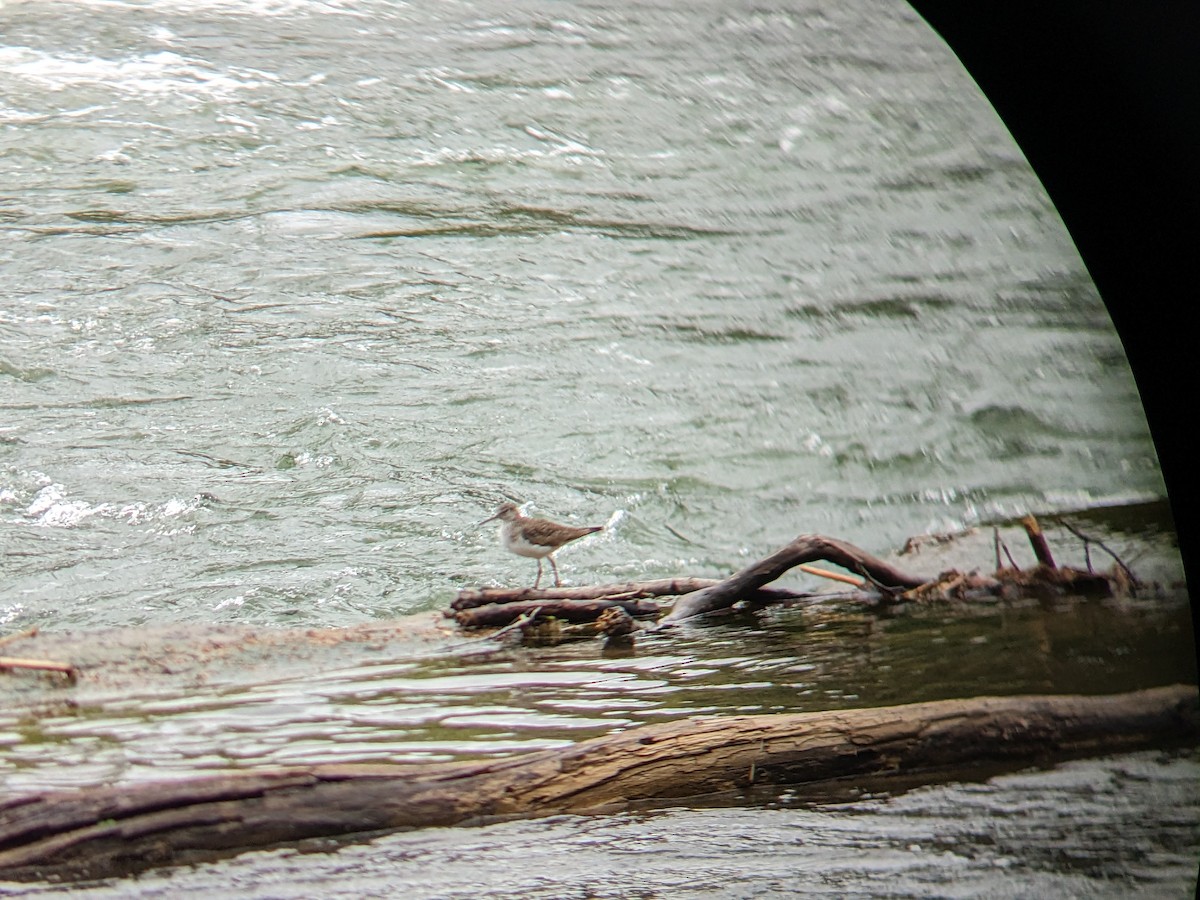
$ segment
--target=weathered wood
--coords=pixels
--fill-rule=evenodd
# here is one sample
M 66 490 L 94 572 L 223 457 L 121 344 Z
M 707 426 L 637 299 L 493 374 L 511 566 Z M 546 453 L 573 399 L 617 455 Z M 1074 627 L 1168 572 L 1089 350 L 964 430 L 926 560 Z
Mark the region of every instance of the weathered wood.
M 15 642 L 36 636 L 39 631 L 39 627 L 35 626 L 21 632 L 0 636 L 0 647 Z
M 461 590 L 451 605 L 452 610 L 458 611 L 486 605 L 534 601 L 620 599 L 650 599 L 656 597 L 679 596 L 721 583 L 720 580 L 697 578 L 674 578 L 613 584 L 532 589 L 532 587 L 467 589 Z M 812 595 L 785 590 L 765 590 L 759 599 L 770 601 L 805 598 Z
M 656 801 L 741 789 L 753 783 L 810 784 L 855 777 L 933 778 L 935 772 L 972 766 L 1024 764 L 1194 740 L 1200 737 L 1200 699 L 1195 685 L 1178 685 L 1110 696 L 1033 696 L 937 701 L 882 708 L 695 719 L 647 726 L 582 742 L 571 747 L 500 759 L 424 765 L 332 765 L 299 767 L 67 792 L 43 792 L 0 800 L 0 880 L 31 880 L 109 877 L 308 838 L 475 821 L 482 818 L 615 811 L 638 801 Z
M 784 548 L 725 579 L 675 578 L 644 582 L 538 590 L 533 588 L 462 590 L 447 614 L 468 627 L 505 625 L 537 606 L 543 607 L 543 616 L 555 615 L 573 622 L 589 621 L 606 608 L 603 604 L 669 596 L 680 597 L 657 627 L 670 626 L 682 620 L 727 609 L 737 603 L 768 604 L 801 600 L 829 600 L 831 595 L 765 587 L 792 568 L 855 585 L 858 591 L 838 598 L 878 604 L 910 601 L 977 600 L 1021 596 L 1053 596 L 1071 592 L 1108 597 L 1136 584 L 1126 566 L 1110 575 L 1056 566 L 1038 521 L 1030 515 L 1023 523 L 1040 563 L 1035 569 L 1000 568 L 992 575 L 946 571 L 933 580 L 904 571 L 849 543 L 821 535 L 801 535 Z M 811 560 L 826 560 L 860 574 L 862 579 L 808 566 Z M 465 610 L 487 610 L 478 614 L 464 615 Z M 595 603 L 590 616 L 584 603 Z M 1001 545 L 996 534 L 997 564 Z M 561 615 L 553 610 L 561 602 Z M 514 607 L 505 613 L 500 606 Z
M 1045 537 L 1037 520 L 1033 515 L 1027 515 L 1021 521 L 1022 526 L 1025 530 L 1036 558 L 1040 564 L 1051 570 L 1057 567 Z
M 911 589 L 927 583 L 930 579 L 912 575 L 850 544 L 836 539 L 813 534 L 800 536 L 776 553 L 756 562 L 717 584 L 687 595 L 679 600 L 671 612 L 662 620 L 663 624 L 669 624 L 731 606 L 798 565 L 821 560 L 833 563 L 855 572 L 883 587 Z
M 5 657 L 0 657 L 0 670 L 17 668 L 22 669 L 58 672 L 66 675 L 68 680 L 74 682 L 79 674 L 74 665 L 57 661 L 40 659 Z
M 616 607 L 624 609 L 629 615 L 637 617 L 658 617 L 663 611 L 658 604 L 650 600 L 555 600 L 497 603 L 461 610 L 453 615 L 459 625 L 467 628 L 504 626 L 514 621 L 519 617 L 532 614 L 541 619 L 553 617 L 574 623 L 595 621 L 608 609 Z
M 867 583 L 864 579 L 857 578 L 842 573 L 834 572 L 806 564 L 801 564 L 795 567 L 806 573 L 847 584 L 860 588 L 864 587 Z
M 1085 571 L 1069 567 L 1048 568 L 1042 564 L 1032 569 L 1024 570 L 1002 570 L 994 574 L 998 585 L 990 592 L 995 595 L 1007 591 L 1014 595 L 1039 597 L 1053 597 L 1069 595 L 1101 597 L 1113 596 L 1121 583 L 1109 575 Z

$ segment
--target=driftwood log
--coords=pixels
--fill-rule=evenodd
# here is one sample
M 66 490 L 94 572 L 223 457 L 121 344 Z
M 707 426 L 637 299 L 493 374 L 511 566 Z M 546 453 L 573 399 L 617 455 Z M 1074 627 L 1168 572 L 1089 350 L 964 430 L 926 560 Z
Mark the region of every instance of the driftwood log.
M 610 602 L 680 596 L 720 584 L 722 580 L 688 577 L 608 584 L 545 588 L 486 588 L 461 590 L 451 604 L 451 610 L 460 611 L 495 604 L 570 601 L 574 602 L 595 601 Z M 763 602 L 772 602 L 809 598 L 813 594 L 781 589 L 763 588 L 752 595 Z
M 1200 697 L 1195 686 L 1178 685 L 1109 696 L 1030 696 L 937 701 L 882 708 L 694 719 L 642 727 L 558 749 L 499 759 L 424 765 L 317 765 L 63 792 L 46 792 L 0 799 L 0 881 L 117 877 L 158 866 L 198 861 L 310 838 L 370 833 L 412 827 L 466 824 L 495 818 L 616 811 L 640 803 L 739 790 L 755 784 L 818 784 L 849 779 L 891 779 L 903 785 L 932 780 L 938 771 L 969 777 L 970 770 L 989 775 L 1002 767 L 1194 741 L 1200 736 Z
M 730 606 L 799 565 L 816 561 L 828 561 L 855 572 L 884 589 L 902 590 L 916 588 L 928 583 L 931 579 L 904 572 L 892 565 L 846 542 L 819 535 L 800 535 L 787 546 L 718 583 L 681 598 L 663 620 L 663 624 L 670 624 Z
M 0 656 L 0 671 L 12 669 L 19 669 L 56 672 L 65 675 L 68 681 L 73 683 L 78 678 L 78 671 L 72 664 L 49 660 L 5 657 Z
M 0 672 L 12 669 L 20 669 L 56 672 L 65 675 L 69 682 L 74 683 L 79 675 L 77 669 L 71 664 L 52 660 L 19 658 L 0 656 Z M 0 647 L 36 635 L 39 629 L 35 627 L 21 632 L 8 635 L 0 636 Z
M 1026 516 L 1021 522 L 1039 563 L 1035 568 L 1001 567 L 1001 546 L 997 532 L 997 571 L 993 574 L 943 572 L 935 578 L 906 571 L 847 542 L 816 534 L 800 535 L 788 545 L 723 580 L 684 578 L 575 587 L 462 590 L 447 613 L 465 627 L 504 626 L 526 615 L 527 623 L 556 616 L 569 622 L 592 621 L 607 609 L 619 604 L 632 616 L 644 618 L 660 617 L 657 627 L 669 627 L 681 621 L 724 610 L 739 603 L 767 604 L 800 600 L 831 600 L 833 595 L 765 587 L 793 568 L 853 585 L 856 589 L 836 596 L 840 598 L 878 604 L 940 600 L 1074 594 L 1106 597 L 1136 587 L 1137 581 L 1121 561 L 1112 575 L 1083 570 L 1056 566 L 1041 526 L 1033 516 Z M 828 561 L 860 575 L 861 579 L 811 567 L 813 561 Z M 678 597 L 673 607 L 655 605 L 650 599 Z
M 454 615 L 456 622 L 463 627 L 489 627 L 506 625 L 521 616 L 541 617 L 552 617 L 573 623 L 594 622 L 610 608 L 621 608 L 631 616 L 644 617 L 658 617 L 663 610 L 651 600 L 632 599 L 628 600 L 567 600 L 517 601 L 502 603 L 491 603 L 458 611 Z
M 846 542 L 817 535 L 802 535 L 783 549 L 724 580 L 693 578 L 676 578 L 618 584 L 547 588 L 490 588 L 461 590 L 447 614 L 464 627 L 502 626 L 533 612 L 537 618 L 559 617 L 571 622 L 593 621 L 610 606 L 619 605 L 636 618 L 660 617 L 667 610 L 652 602 L 653 598 L 681 597 L 661 622 L 665 624 L 730 607 L 739 602 L 767 604 L 829 596 L 765 587 L 793 567 L 862 586 L 858 580 L 810 568 L 807 563 L 820 560 L 832 562 L 863 575 L 873 585 L 897 590 L 925 585 L 929 580 L 909 574 Z M 876 601 L 879 593 L 858 590 L 850 594 L 858 600 Z

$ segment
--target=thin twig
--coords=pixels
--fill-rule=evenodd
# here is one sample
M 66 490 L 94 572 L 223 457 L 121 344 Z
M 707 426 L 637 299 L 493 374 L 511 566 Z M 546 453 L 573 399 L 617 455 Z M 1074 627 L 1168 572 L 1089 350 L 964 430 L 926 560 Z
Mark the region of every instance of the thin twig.
M 695 545 L 698 543 L 677 530 L 668 523 L 664 523 L 664 527 L 671 533 L 684 542 L 691 545 Z
M 1047 541 L 1035 516 L 1029 513 L 1020 521 L 1025 530 L 1039 564 L 1049 569 L 1057 568 Z
M 0 647 L 26 638 L 31 638 L 37 635 L 39 628 L 35 626 L 24 631 L 0 637 Z
M 620 593 L 607 594 L 595 599 L 598 601 L 611 601 L 615 602 L 627 600 L 645 599 L 644 593 L 636 590 L 633 590 Z
M 1005 556 L 1008 560 L 1012 568 L 1017 571 L 1020 571 L 1020 566 L 1016 563 L 1007 546 L 1002 540 L 1000 544 L 1003 550 Z
M 801 564 L 795 567 L 809 574 L 852 585 L 860 588 L 866 585 L 866 581 L 841 573 L 834 572 L 816 567 L 806 564 Z
M 1137 585 L 1138 581 L 1131 570 L 1116 553 L 1109 548 L 1101 541 L 1086 535 L 1065 521 L 1060 520 L 1057 522 L 1078 538 L 1083 541 L 1086 549 L 1090 543 L 1094 543 L 1101 549 L 1108 554 L 1123 571 L 1130 580 L 1131 584 Z M 1090 570 L 1090 559 L 1089 561 L 1089 572 Z
M 506 626 L 491 634 L 490 638 L 495 639 L 511 631 L 520 629 L 534 621 L 543 608 L 540 606 Z
M 456 643 L 453 647 L 494 640 L 513 630 L 519 629 L 533 621 L 540 613 L 543 607 L 539 606 L 533 610 L 494 632 L 477 638 L 473 638 Z
M 74 682 L 78 674 L 76 667 L 68 663 L 63 663 L 49 660 L 0 657 L 0 670 L 14 668 L 60 672 L 66 675 L 70 681 Z

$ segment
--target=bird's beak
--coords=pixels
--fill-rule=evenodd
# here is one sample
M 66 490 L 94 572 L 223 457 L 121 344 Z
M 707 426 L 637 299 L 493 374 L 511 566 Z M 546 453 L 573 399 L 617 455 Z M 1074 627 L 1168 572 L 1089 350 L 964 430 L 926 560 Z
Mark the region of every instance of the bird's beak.
M 499 518 L 499 514 L 496 514 L 485 519 L 478 523 L 476 527 L 481 527 L 482 525 Z

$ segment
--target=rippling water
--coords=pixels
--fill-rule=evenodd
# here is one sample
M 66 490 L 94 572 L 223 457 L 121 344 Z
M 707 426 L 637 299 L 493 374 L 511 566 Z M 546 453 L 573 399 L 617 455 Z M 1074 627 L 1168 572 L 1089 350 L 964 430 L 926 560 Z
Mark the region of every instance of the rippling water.
M 720 576 L 807 530 L 832 534 L 884 553 L 918 532 L 959 529 L 1009 516 L 1157 502 L 1165 491 L 1122 346 L 1062 224 L 1017 147 L 952 55 L 904 4 L 569 4 L 275 0 L 27 1 L 0 5 L 0 542 L 0 626 L 48 631 L 188 623 L 342 626 L 442 608 L 461 586 L 520 583 L 534 573 L 475 525 L 507 497 L 562 520 L 610 527 L 563 553 L 559 568 L 571 583 L 670 575 Z M 791 611 L 640 647 L 631 659 L 607 659 L 574 645 L 432 660 L 383 659 L 205 693 L 106 701 L 88 713 L 2 721 L 8 787 L 149 778 L 207 767 L 328 758 L 429 758 L 545 746 L 683 712 L 808 708 L 1004 690 L 1114 689 L 1195 675 L 1185 607 L 1067 611 L 1095 630 L 1039 651 L 1048 612 L 984 612 L 963 633 L 925 613 L 882 623 L 869 614 Z M 945 641 L 966 650 L 1012 640 L 981 672 L 925 678 Z M 1145 519 L 1132 536 L 1172 566 L 1172 542 Z M 658 819 L 664 836 L 706 826 L 699 812 Z M 595 826 L 518 826 L 555 843 Z M 885 646 L 895 679 L 873 666 Z
M 885 614 L 833 602 L 763 611 L 677 632 L 640 635 L 632 648 L 608 647 L 589 639 L 526 646 L 464 641 L 420 656 L 346 650 L 287 674 L 248 676 L 166 690 L 147 685 L 126 695 L 103 694 L 83 684 L 70 705 L 43 695 L 37 715 L 20 710 L 0 714 L 0 784 L 9 792 L 180 777 L 194 771 L 321 762 L 408 762 L 499 755 L 555 747 L 637 725 L 715 713 L 797 712 L 994 694 L 1115 692 L 1196 679 L 1192 626 L 1186 599 L 916 609 Z
M 1200 764 L 1146 752 L 1099 764 L 1070 764 L 1052 773 L 1021 773 L 974 784 L 932 788 L 888 800 L 869 797 L 800 807 L 783 798 L 767 809 L 668 810 L 655 813 L 595 818 L 559 817 L 547 821 L 432 830 L 389 836 L 322 857 L 287 851 L 249 855 L 228 865 L 218 876 L 205 868 L 140 879 L 135 894 L 149 898 L 227 892 L 232 884 L 245 897 L 303 898 L 334 882 L 362 897 L 465 898 L 612 898 L 645 897 L 723 898 L 821 896 L 850 897 L 1184 897 L 1196 871 L 1187 859 L 1172 859 L 1161 851 L 1162 832 L 1148 831 L 1132 812 L 1156 803 L 1170 807 L 1169 839 L 1183 844 L 1194 839 Z M 104 898 L 128 896 L 127 887 L 74 890 L 70 896 Z M 1129 850 L 1116 859 L 1100 848 L 1120 832 Z M 1093 843 L 1082 850 L 1078 835 L 1086 830 Z
M 1131 376 L 1108 318 L 1054 210 L 1005 130 L 950 55 L 904 6 L 748 8 L 723 4 L 641 7 L 442 4 L 427 10 L 395 4 L 27 3 L 5 6 L 0 152 L 9 192 L 3 205 L 2 486 L 8 595 L 0 617 L 15 625 L 122 625 L 179 619 L 340 624 L 436 606 L 458 585 L 525 579 L 529 565 L 503 556 L 474 524 L 508 496 L 562 519 L 613 523 L 608 536 L 563 557 L 572 580 L 722 571 L 803 531 L 828 532 L 877 548 L 991 516 L 1161 496 L 1163 486 Z

